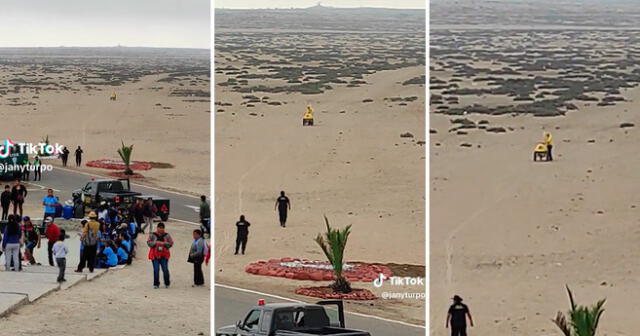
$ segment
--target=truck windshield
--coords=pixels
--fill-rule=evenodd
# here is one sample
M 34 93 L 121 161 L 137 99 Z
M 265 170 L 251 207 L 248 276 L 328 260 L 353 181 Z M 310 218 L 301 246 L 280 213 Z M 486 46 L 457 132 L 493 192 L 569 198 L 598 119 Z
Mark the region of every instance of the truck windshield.
M 324 310 L 325 309 L 302 309 L 298 310 L 278 311 L 275 316 L 276 318 L 275 322 L 276 330 L 289 330 L 312 329 L 328 327 L 330 323 L 329 318 Z

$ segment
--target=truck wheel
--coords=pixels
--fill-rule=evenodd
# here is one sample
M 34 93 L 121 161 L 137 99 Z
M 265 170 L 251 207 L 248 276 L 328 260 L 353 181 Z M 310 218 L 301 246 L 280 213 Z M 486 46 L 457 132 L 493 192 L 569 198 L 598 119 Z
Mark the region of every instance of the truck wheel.
M 169 218 L 168 214 L 164 214 L 160 215 L 161 220 L 166 222 L 166 220 L 167 222 Z

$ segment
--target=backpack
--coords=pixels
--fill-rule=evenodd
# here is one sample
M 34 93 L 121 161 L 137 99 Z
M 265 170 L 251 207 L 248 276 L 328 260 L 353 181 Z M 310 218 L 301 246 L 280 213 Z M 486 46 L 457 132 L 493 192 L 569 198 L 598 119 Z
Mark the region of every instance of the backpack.
M 93 231 L 90 227 L 87 227 L 87 236 L 83 238 L 82 242 L 84 246 L 96 246 L 98 241 L 98 233 Z M 85 224 L 89 226 L 89 223 Z

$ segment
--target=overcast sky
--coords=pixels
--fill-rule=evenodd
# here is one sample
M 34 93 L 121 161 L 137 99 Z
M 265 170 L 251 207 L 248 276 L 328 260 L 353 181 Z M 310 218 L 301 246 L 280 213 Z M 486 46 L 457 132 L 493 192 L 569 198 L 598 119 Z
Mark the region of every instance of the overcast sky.
M 318 3 L 318 0 L 214 0 L 214 4 L 215 8 L 240 8 L 244 9 L 251 8 L 304 8 L 314 6 Z M 373 7 L 396 8 L 412 8 L 425 9 L 425 0 L 322 0 L 321 4 L 325 6 L 340 7 Z
M 211 39 L 210 28 L 210 0 L 27 0 L 0 0 L 0 47 L 92 46 L 113 46 L 117 45 L 130 46 L 192 48 L 209 48 Z

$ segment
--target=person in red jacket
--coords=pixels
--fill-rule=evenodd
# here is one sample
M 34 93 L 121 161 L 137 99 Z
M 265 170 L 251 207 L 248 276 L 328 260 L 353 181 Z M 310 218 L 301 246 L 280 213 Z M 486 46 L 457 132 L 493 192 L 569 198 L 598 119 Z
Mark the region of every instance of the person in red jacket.
M 45 234 L 48 240 L 47 246 L 49 266 L 54 266 L 53 257 L 53 253 L 52 249 L 54 244 L 59 238 L 61 233 L 59 228 L 53 221 L 52 217 L 47 217 L 44 221 L 46 228 Z
M 148 238 L 147 243 L 150 249 L 148 257 L 152 262 L 153 268 L 153 286 L 155 289 L 159 288 L 160 283 L 159 278 L 159 269 L 162 268 L 164 284 L 167 289 L 170 285 L 170 275 L 168 266 L 168 262 L 170 258 L 170 249 L 173 245 L 173 239 L 165 230 L 165 224 L 161 222 L 158 223 L 156 231 L 151 233 Z

